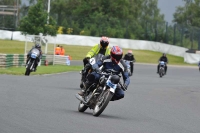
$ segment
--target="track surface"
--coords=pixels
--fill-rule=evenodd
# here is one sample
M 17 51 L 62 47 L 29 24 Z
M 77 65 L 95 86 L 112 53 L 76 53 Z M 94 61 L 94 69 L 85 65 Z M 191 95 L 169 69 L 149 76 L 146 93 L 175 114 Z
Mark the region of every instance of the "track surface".
M 126 93 L 125 91 L 125 98 L 114 102 L 110 102 L 104 112 L 98 117 L 92 117 L 92 110 L 88 110 L 84 113 L 80 113 L 77 109 L 79 101 L 74 96 L 79 90 L 79 86 L 80 76 L 78 72 L 72 72 L 52 75 L 32 76 L 32 75 L 28 77 L 24 76 L 0 75 L 0 133 L 124 133 L 195 133 L 200 133 L 200 85 L 199 81 L 200 75 L 198 68 L 176 67 L 169 66 L 168 74 L 161 79 L 156 73 L 156 65 L 146 65 L 136 64 L 134 74 L 131 78 L 131 83 Z

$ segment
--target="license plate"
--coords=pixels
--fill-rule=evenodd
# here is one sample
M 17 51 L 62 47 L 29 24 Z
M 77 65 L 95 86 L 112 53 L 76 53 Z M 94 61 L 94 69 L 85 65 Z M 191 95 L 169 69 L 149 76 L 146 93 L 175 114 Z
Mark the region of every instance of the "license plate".
M 107 82 L 107 86 L 109 86 L 111 88 L 116 89 L 117 85 L 112 83 L 109 79 Z
M 31 56 L 31 58 L 35 58 L 34 59 L 38 56 L 36 54 L 32 53 Z

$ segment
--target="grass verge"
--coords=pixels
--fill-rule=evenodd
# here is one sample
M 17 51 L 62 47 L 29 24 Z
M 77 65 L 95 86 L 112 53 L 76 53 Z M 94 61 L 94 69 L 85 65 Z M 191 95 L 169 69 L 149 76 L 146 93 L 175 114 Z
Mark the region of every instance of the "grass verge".
M 0 40 L 0 53 L 7 54 L 24 54 L 25 48 L 25 42 L 20 41 L 4 40 Z M 145 50 L 133 50 L 133 53 L 135 57 L 137 63 L 145 63 L 158 64 L 158 60 L 162 54 L 163 53 Z M 85 56 L 87 52 L 92 48 L 88 46 L 64 45 L 66 44 L 64 44 L 60 46 L 63 46 L 66 52 L 67 53 L 64 54 L 69 55 L 72 57 L 72 60 L 82 60 Z M 82 66 L 65 66 L 60 65 L 56 66 L 47 66 L 49 67 L 44 66 L 40 66 L 37 72 L 30 73 L 32 74 L 30 75 L 38 74 L 57 73 L 69 71 L 78 71 L 82 69 Z M 10 67 L 12 68 L 8 68 L 4 69 L 0 68 L 0 74 L 6 73 L 7 74 L 23 75 L 25 71 L 25 68 L 23 67 Z M 167 55 L 169 62 L 170 65 L 179 65 L 190 66 L 194 66 L 194 64 L 192 65 L 184 62 L 184 58 L 176 56 L 171 55 Z M 54 51 L 53 48 L 54 48 L 53 44 L 49 44 L 48 47 L 48 54 L 53 54 L 53 53 L 49 51 Z M 123 52 L 126 53 L 130 49 L 123 49 Z M 33 46 L 33 44 L 29 43 L 29 47 Z M 44 52 L 45 47 L 43 45 L 42 48 Z
M 67 66 L 59 65 L 56 65 L 52 66 L 38 66 L 37 71 L 35 72 L 31 72 L 30 76 L 31 75 L 36 75 L 49 74 L 58 73 L 72 71 L 80 71 L 82 68 L 82 66 Z M 0 74 L 5 74 L 20 75 L 24 75 L 26 70 L 25 67 L 12 67 L 8 68 L 0 68 Z

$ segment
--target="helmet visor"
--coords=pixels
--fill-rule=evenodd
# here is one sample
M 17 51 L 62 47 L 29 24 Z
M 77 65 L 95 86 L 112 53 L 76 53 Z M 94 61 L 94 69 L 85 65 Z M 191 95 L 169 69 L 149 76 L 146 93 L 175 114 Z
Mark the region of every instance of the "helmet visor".
M 113 57 L 116 61 L 120 61 L 121 57 L 122 59 L 123 54 L 118 55 L 116 54 L 111 53 L 112 59 Z
M 108 46 L 108 42 L 107 41 L 105 42 L 106 41 L 101 41 L 101 46 L 104 48 Z

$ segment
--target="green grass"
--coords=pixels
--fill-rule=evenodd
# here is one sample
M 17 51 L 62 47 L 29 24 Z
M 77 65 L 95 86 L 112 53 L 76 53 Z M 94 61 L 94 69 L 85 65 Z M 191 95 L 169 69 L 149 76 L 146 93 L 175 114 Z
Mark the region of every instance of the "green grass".
M 25 42 L 18 41 L 4 40 L 0 40 L 0 53 L 7 54 L 24 54 L 25 48 Z M 135 57 L 137 63 L 145 63 L 158 64 L 158 60 L 162 54 L 163 53 L 145 50 L 133 50 L 133 53 Z M 70 55 L 72 58 L 72 60 L 82 60 L 85 56 L 87 52 L 92 48 L 88 46 L 64 45 L 63 43 L 62 47 L 63 46 L 65 50 L 65 55 Z M 61 66 L 46 66 L 48 67 L 43 66 L 39 67 L 38 71 L 35 73 L 31 73 L 34 74 L 39 74 L 52 73 L 56 73 L 68 71 L 77 71 L 81 69 L 83 67 L 81 66 L 63 66 L 59 65 Z M 167 55 L 169 62 L 170 65 L 187 65 L 191 66 L 191 64 L 184 63 L 184 58 L 176 56 L 171 55 Z M 25 70 L 25 68 L 24 67 L 20 68 L 22 67 L 15 68 L 17 67 L 12 67 L 10 68 L 4 69 L 0 69 L 0 73 L 15 74 L 24 74 Z M 48 54 L 53 54 L 54 48 L 53 44 L 49 44 L 48 47 Z M 31 47 L 34 45 L 32 43 L 28 43 L 28 50 L 32 48 Z M 123 49 L 124 53 L 128 53 L 126 52 L 130 49 Z M 44 46 L 42 46 L 42 50 L 44 51 Z
M 30 76 L 31 75 L 36 75 L 49 74 L 58 73 L 72 71 L 80 71 L 82 68 L 82 66 L 69 66 L 59 65 L 55 65 L 53 66 L 39 66 L 36 72 L 31 72 Z M 5 74 L 20 75 L 24 75 L 25 73 L 25 69 L 26 71 L 25 67 L 11 67 L 9 68 L 1 68 L 0 70 L 0 74 Z

